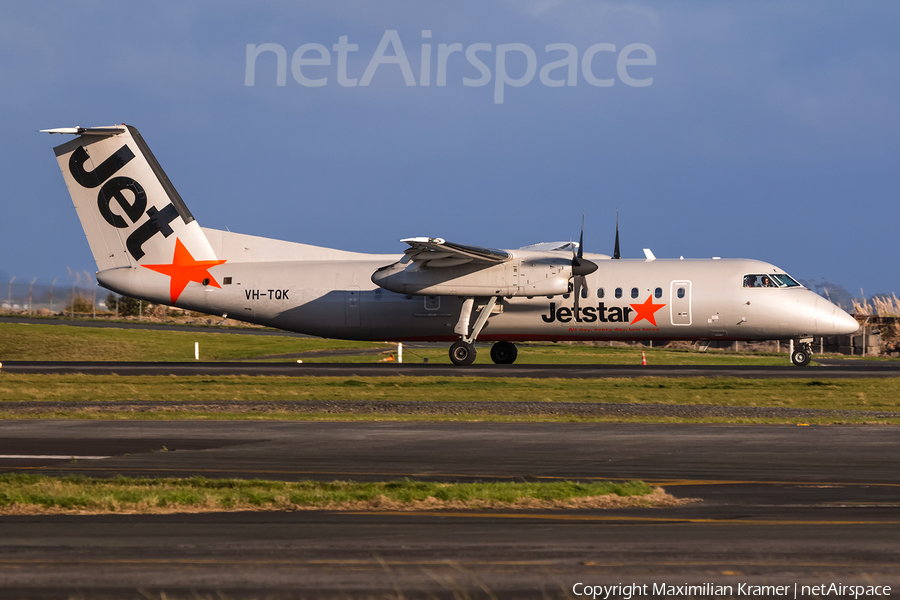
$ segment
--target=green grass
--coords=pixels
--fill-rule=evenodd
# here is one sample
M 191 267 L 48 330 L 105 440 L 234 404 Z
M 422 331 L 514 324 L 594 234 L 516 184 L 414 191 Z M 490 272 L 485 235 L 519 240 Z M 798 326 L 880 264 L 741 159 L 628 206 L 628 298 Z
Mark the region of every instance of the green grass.
M 601 420 L 664 421 L 669 419 L 554 416 L 541 416 L 539 407 L 531 409 L 531 417 L 493 416 L 481 414 L 442 415 L 441 401 L 522 401 L 544 403 L 551 409 L 554 402 L 712 405 L 746 407 L 762 406 L 846 410 L 900 411 L 900 378 L 842 379 L 635 378 L 593 379 L 589 380 L 463 377 L 383 377 L 361 378 L 331 377 L 183 376 L 46 375 L 0 374 L 0 418 L 114 418 L 296 419 L 509 420 Z M 405 415 L 395 414 L 363 415 L 293 412 L 280 405 L 265 405 L 277 400 L 312 400 L 340 402 L 344 400 L 392 401 L 417 400 L 435 403 L 433 414 Z M 109 411 L 88 407 L 40 408 L 42 402 L 64 401 L 85 402 L 151 402 L 164 399 L 175 403 L 148 408 L 110 407 Z M 793 422 L 797 419 L 700 418 L 701 422 Z M 33 410 L 3 408 L 6 402 L 34 401 Z M 248 403 L 246 412 L 232 404 L 216 409 L 216 402 Z M 822 417 L 811 422 L 835 422 L 835 417 Z M 198 408 L 194 403 L 213 404 L 212 408 Z M 871 421 L 861 417 L 855 421 Z
M 389 377 L 367 378 L 327 377 L 131 377 L 71 375 L 15 375 L 0 371 L 0 418 L 207 419 L 282 419 L 567 421 L 589 420 L 711 422 L 792 422 L 796 419 L 762 418 L 707 418 L 581 417 L 545 414 L 532 410 L 529 415 L 513 416 L 474 414 L 447 414 L 437 405 L 432 413 L 407 415 L 392 413 L 354 414 L 336 409 L 333 414 L 264 405 L 274 400 L 460 401 L 506 400 L 548 403 L 560 402 L 674 404 L 787 407 L 847 410 L 900 410 L 900 379 L 804 380 L 713 378 L 543 379 L 458 377 Z M 334 350 L 369 351 L 365 354 L 306 356 L 303 362 L 375 362 L 396 349 L 397 345 L 282 336 L 257 336 L 209 331 L 186 332 L 0 323 L 0 360 L 97 360 L 192 361 L 194 341 L 200 343 L 201 359 L 210 361 L 263 360 L 273 355 Z M 639 364 L 642 348 L 538 343 L 520 345 L 518 363 Z M 709 352 L 654 348 L 645 350 L 649 364 L 672 365 L 739 364 L 791 366 L 786 355 Z M 185 404 L 100 409 L 63 407 L 4 408 L 5 401 L 152 402 L 163 399 Z M 446 348 L 406 348 L 404 354 L 405 362 L 449 363 Z M 190 404 L 225 402 L 246 402 L 249 407 L 197 407 Z M 477 362 L 490 363 L 488 345 L 481 345 Z M 810 423 L 835 423 L 835 417 L 815 417 Z M 872 419 L 852 417 L 841 422 L 868 422 Z
M 194 343 L 199 342 L 201 361 L 253 360 L 263 356 L 305 352 L 327 349 L 349 349 L 390 348 L 384 344 L 281 336 L 267 336 L 212 332 L 200 328 L 197 332 L 161 331 L 98 327 L 83 327 L 59 325 L 0 323 L 0 360 L 16 361 L 194 361 Z
M 139 330 L 110 327 L 81 327 L 60 325 L 0 323 L 0 361 L 124 361 L 174 362 L 194 360 L 194 343 L 199 342 L 201 361 L 235 361 L 274 360 L 293 362 L 293 358 L 269 359 L 264 357 L 300 353 L 355 349 L 365 351 L 355 355 L 312 355 L 301 358 L 305 362 L 378 362 L 397 350 L 396 344 L 278 336 L 259 336 L 211 331 L 207 328 L 200 328 L 195 332 Z M 790 362 L 786 354 L 742 354 L 718 351 L 699 352 L 681 349 L 618 347 L 541 343 L 520 344 L 517 364 L 641 364 L 641 351 L 646 352 L 648 363 L 654 365 L 777 365 L 789 367 Z M 447 344 L 428 348 L 404 347 L 404 362 L 421 363 L 427 358 L 430 364 L 450 364 Z M 476 364 L 491 364 L 488 344 L 480 344 Z
M 157 512 L 174 509 L 210 511 L 223 510 L 284 510 L 318 508 L 334 508 L 347 503 L 396 503 L 410 505 L 417 502 L 458 503 L 479 507 L 500 503 L 511 504 L 524 499 L 550 502 L 609 495 L 624 497 L 645 496 L 653 492 L 653 488 L 642 482 L 501 482 L 445 483 L 405 480 L 384 482 L 314 481 L 289 482 L 256 480 L 189 478 L 124 478 L 104 479 L 73 476 L 59 478 L 40 475 L 15 473 L 0 475 L 0 512 L 12 510 L 27 512 L 27 508 L 73 510 L 96 512 Z
M 140 401 L 167 400 L 181 402 L 304 400 L 342 400 L 501 401 L 676 404 L 696 404 L 873 410 L 897 410 L 900 405 L 900 378 L 844 379 L 756 379 L 692 377 L 686 378 L 609 378 L 582 380 L 551 378 L 435 377 L 293 377 L 271 376 L 154 376 L 1 374 L 0 379 L 0 403 L 12 401 Z

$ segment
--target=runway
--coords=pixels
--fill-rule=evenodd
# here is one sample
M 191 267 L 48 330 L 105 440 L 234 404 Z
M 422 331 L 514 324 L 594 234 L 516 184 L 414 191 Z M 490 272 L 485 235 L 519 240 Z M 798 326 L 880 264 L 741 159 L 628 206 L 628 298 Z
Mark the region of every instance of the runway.
M 376 364 L 326 363 L 199 362 L 45 362 L 7 361 L 2 363 L 2 372 L 16 373 L 61 374 L 79 373 L 105 375 L 235 375 L 373 377 L 395 376 L 416 377 L 432 376 L 471 377 L 565 378 L 584 379 L 626 377 L 712 377 L 817 379 L 828 378 L 900 377 L 900 361 L 881 361 L 838 359 L 821 359 L 822 366 L 794 367 L 786 363 L 783 367 L 773 366 L 683 365 L 672 366 L 650 365 L 531 365 L 527 364 L 507 365 L 472 365 L 465 367 L 445 365 L 380 363 Z
M 572 597 L 572 585 L 629 583 L 804 584 L 864 582 L 900 586 L 900 437 L 893 427 L 837 426 L 827 427 L 567 423 L 381 423 L 0 421 L 0 454 L 32 457 L 0 460 L 0 470 L 57 474 L 304 479 L 382 480 L 406 477 L 446 481 L 508 479 L 644 479 L 682 497 L 703 498 L 702 502 L 679 508 L 557 512 L 328 513 L 324 511 L 195 515 L 0 517 L 0 597 L 66 597 L 74 590 L 88 590 L 88 597 L 142 597 L 135 590 L 165 591 L 169 598 L 220 592 L 229 598 L 358 597 L 404 597 L 541 598 Z M 39 454 L 111 457 L 86 460 L 39 459 Z

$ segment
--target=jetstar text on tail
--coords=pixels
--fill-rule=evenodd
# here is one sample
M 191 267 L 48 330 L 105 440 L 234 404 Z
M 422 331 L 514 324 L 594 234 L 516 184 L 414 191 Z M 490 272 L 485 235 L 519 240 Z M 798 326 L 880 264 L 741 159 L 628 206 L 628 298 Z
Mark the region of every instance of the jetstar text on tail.
M 129 235 L 126 241 L 127 250 L 135 260 L 140 260 L 145 254 L 142 245 L 159 232 L 168 238 L 174 232 L 170 224 L 179 216 L 176 207 L 170 203 L 160 210 L 153 206 L 147 208 L 147 196 L 142 184 L 129 177 L 112 177 L 136 156 L 127 145 L 124 145 L 107 158 L 92 171 L 86 171 L 84 165 L 90 158 L 84 146 L 79 146 L 72 154 L 69 161 L 69 169 L 72 176 L 81 186 L 90 189 L 100 187 L 98 195 L 98 208 L 106 222 L 119 229 L 132 227 L 123 217 L 112 210 L 113 200 L 134 225 L 146 214 L 150 218 Z M 130 191 L 131 200 L 121 192 Z

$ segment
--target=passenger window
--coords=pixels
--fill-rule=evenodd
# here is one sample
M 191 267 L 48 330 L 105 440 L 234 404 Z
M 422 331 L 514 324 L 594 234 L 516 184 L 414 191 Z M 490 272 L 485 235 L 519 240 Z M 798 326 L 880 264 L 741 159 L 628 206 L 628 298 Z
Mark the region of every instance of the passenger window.
M 684 298 L 685 294 L 685 288 L 683 287 L 679 287 L 677 291 L 677 297 L 680 299 Z
M 597 296 L 599 299 L 603 299 L 605 294 L 604 288 L 599 288 L 597 291 Z
M 617 298 L 621 298 L 622 296 L 622 288 L 616 288 L 615 291 L 615 297 Z
M 654 295 L 656 299 L 657 299 L 661 298 L 662 294 L 662 288 L 658 287 L 655 290 Z
M 588 291 L 586 285 L 581 288 L 580 294 L 582 299 L 587 299 L 588 297 Z
M 634 299 L 638 298 L 639 290 L 639 289 L 635 287 L 631 289 L 631 297 Z

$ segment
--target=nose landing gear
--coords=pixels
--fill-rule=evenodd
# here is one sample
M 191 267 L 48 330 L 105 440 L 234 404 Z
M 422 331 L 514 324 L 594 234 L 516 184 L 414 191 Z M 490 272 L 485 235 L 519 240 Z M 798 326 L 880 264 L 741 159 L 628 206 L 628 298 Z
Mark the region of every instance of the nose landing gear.
M 810 344 L 808 343 L 799 343 L 796 344 L 791 356 L 792 363 L 796 366 L 807 366 L 811 359 L 812 354 Z

